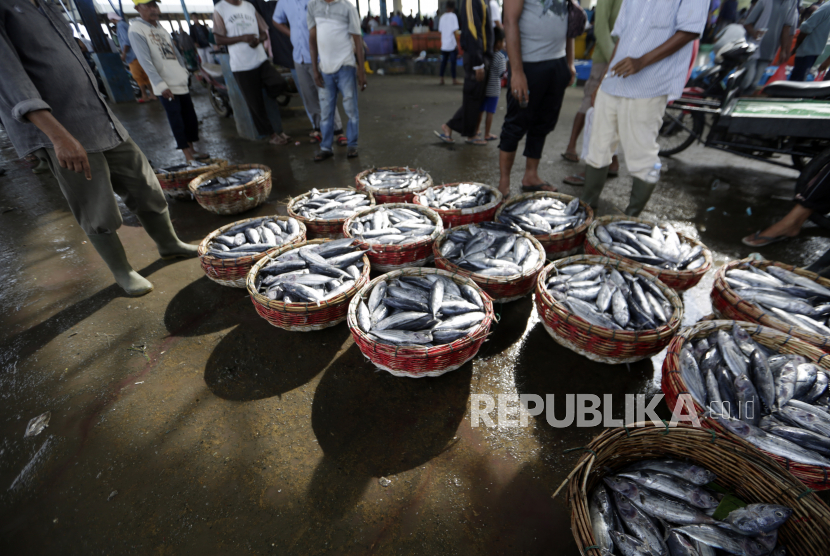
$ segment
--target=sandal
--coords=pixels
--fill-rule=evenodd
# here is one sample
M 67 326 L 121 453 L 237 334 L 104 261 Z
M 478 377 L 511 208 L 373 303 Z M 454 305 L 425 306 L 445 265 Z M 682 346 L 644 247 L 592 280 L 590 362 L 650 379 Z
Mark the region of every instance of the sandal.
M 790 236 L 785 235 L 774 237 L 764 236 L 760 235 L 760 231 L 758 231 L 753 234 L 742 239 L 742 243 L 751 247 L 761 247 L 789 239 L 791 239 Z M 754 241 L 760 241 L 763 243 L 750 243 Z
M 579 156 L 573 153 L 563 152 L 565 153 L 561 153 L 562 158 L 570 162 L 578 163 L 579 161 Z
M 585 182 L 585 178 L 584 174 L 577 174 L 575 175 L 568 176 L 563 179 L 563 183 L 573 186 L 584 186 Z
M 315 131 L 310 134 L 310 143 L 314 144 L 319 143 L 322 141 L 322 136 L 320 132 L 316 131 Z
M 521 187 L 523 192 L 527 193 L 532 192 L 539 192 L 543 191 L 552 192 L 558 192 L 557 188 L 546 182 L 545 183 L 532 185 L 522 185 Z
M 487 142 L 488 141 L 494 141 L 499 140 L 499 136 L 498 136 L 491 134 L 485 138 Z
M 279 146 L 283 146 L 287 144 L 289 140 L 287 140 L 280 135 L 277 135 L 267 141 L 271 144 Z
M 349 147 L 347 151 L 347 158 L 354 158 L 358 157 L 358 151 L 356 147 Z
M 348 140 L 345 136 L 341 135 L 337 137 L 336 141 L 339 146 L 347 146 L 348 144 Z
M 478 138 L 469 138 L 464 141 L 468 144 L 469 144 L 477 146 L 485 146 L 488 144 L 486 140 L 476 137 Z
M 334 152 L 320 149 L 315 153 L 314 157 L 314 161 L 319 162 L 327 159 L 333 157 L 333 153 Z
M 443 133 L 438 131 L 434 131 L 434 134 L 445 143 L 452 144 L 456 143 L 455 142 L 452 138 Z

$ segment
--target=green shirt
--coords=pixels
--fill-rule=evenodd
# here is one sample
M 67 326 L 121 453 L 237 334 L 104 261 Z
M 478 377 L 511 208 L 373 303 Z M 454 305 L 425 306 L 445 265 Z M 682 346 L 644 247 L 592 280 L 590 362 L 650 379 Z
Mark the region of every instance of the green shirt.
M 611 36 L 611 32 L 620 10 L 623 0 L 599 0 L 595 8 L 594 21 L 594 34 L 596 42 L 592 58 L 593 62 L 607 64 L 609 63 L 614 49 L 615 43 Z

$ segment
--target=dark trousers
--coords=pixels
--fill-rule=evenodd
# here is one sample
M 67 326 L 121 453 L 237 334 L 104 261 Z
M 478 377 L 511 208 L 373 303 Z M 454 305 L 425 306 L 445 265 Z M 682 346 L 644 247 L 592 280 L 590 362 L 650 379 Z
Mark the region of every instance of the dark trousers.
M 508 87 L 507 98 L 507 111 L 501 131 L 499 149 L 505 152 L 515 152 L 521 139 L 527 134 L 523 156 L 527 158 L 540 159 L 547 135 L 555 128 L 566 89 L 570 80 L 570 74 L 565 57 L 541 62 L 523 63 L 529 94 L 528 105 L 523 109 Z M 512 78 L 512 68 L 510 72 Z
M 490 59 L 485 57 L 485 78 L 480 82 L 476 81 L 475 71 L 467 53 L 464 53 L 464 66 L 465 76 L 463 87 L 462 105 L 446 125 L 452 130 L 465 137 L 473 137 L 477 132 L 478 120 L 482 103 L 486 96 L 487 75 L 489 71 Z
M 789 78 L 790 81 L 805 81 L 807 74 L 817 59 L 817 56 L 813 55 L 809 55 L 807 56 L 796 56 L 795 59 L 793 69 Z
M 446 67 L 448 60 L 450 64 L 451 74 L 454 81 L 456 78 L 457 56 L 458 52 L 456 48 L 451 51 L 441 51 L 442 56 L 440 70 L 440 77 L 443 78 Z
M 174 95 L 173 100 L 168 100 L 161 96 L 158 97 L 164 108 L 175 139 L 177 144 L 177 149 L 189 148 L 189 143 L 197 142 L 199 139 L 198 130 L 199 132 L 198 120 L 190 94 L 183 95 Z
M 270 98 L 275 99 L 286 89 L 286 82 L 270 62 L 266 61 L 259 67 L 250 71 L 233 72 L 242 94 L 245 99 L 259 134 L 269 136 L 273 134 L 274 130 L 268 115 L 262 93 L 263 87 Z
M 830 164 L 821 169 L 815 177 L 805 186 L 804 190 L 797 194 L 795 200 L 802 206 L 822 215 L 830 213 Z

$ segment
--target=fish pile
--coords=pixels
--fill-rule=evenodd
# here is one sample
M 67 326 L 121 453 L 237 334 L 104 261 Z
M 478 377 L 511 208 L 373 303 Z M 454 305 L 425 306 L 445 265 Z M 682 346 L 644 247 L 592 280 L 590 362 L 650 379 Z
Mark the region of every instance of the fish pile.
M 439 249 L 442 256 L 454 264 L 471 272 L 485 276 L 508 276 L 522 274 L 536 267 L 542 257 L 529 239 L 517 233 L 509 226 L 492 222 L 483 222 L 463 228 L 451 230 Z
M 292 209 L 295 213 L 309 220 L 336 220 L 345 219 L 353 215 L 362 207 L 370 206 L 370 201 L 367 195 L 350 190 L 337 189 L 325 192 L 321 192 L 314 188 L 304 197 L 293 204 Z
M 580 204 L 579 199 L 575 198 L 567 204 L 553 197 L 540 197 L 517 202 L 505 206 L 498 218 L 501 223 L 512 224 L 533 235 L 548 235 L 562 232 L 575 228 L 584 223 L 587 217 L 586 211 Z
M 671 224 L 660 226 L 631 221 L 615 221 L 605 226 L 601 225 L 596 226 L 595 233 L 600 242 L 608 249 L 617 254 L 640 263 L 675 271 L 698 269 L 706 262 L 702 245 L 692 245 L 682 241 Z
M 596 542 L 603 556 L 705 556 L 725 553 L 744 556 L 785 555 L 785 549 L 777 546 L 777 531 L 793 513 L 791 509 L 783 505 L 753 503 L 732 511 L 721 520 L 712 517 L 723 496 L 705 486 L 716 480 L 716 475 L 708 469 L 683 461 L 666 459 L 650 459 L 635 462 L 602 479 L 601 483 L 592 490 L 589 501 L 589 513 Z
M 216 177 L 206 181 L 199 185 L 198 189 L 201 191 L 215 191 L 230 187 L 246 184 L 257 178 L 265 173 L 265 170 L 255 168 L 253 169 L 239 171 L 225 177 Z
M 480 185 L 465 183 L 461 183 L 457 185 L 444 187 L 436 189 L 434 188 L 429 188 L 419 195 L 419 199 L 421 203 L 434 209 L 445 210 L 456 210 L 484 206 L 493 202 L 497 196 L 489 189 Z
M 362 216 L 355 218 L 350 224 L 349 233 L 367 243 L 392 244 L 404 245 L 418 242 L 431 235 L 435 231 L 436 225 L 428 216 L 416 210 L 405 208 L 388 208 L 380 205 L 380 207 Z
M 741 267 L 727 271 L 725 275 L 726 282 L 741 298 L 754 304 L 768 315 L 801 329 L 822 336 L 830 336 L 830 289 L 824 287 L 814 281 L 774 265 L 769 265 L 765 271 L 745 263 Z
M 164 168 L 154 168 L 154 173 L 159 174 L 165 174 L 179 172 L 185 170 L 190 170 L 196 168 L 208 166 L 208 164 L 196 160 L 192 160 L 187 163 L 183 164 L 176 165 Z
M 388 281 L 381 281 L 371 291 L 367 300 L 361 299 L 357 308 L 357 323 L 361 330 L 377 342 L 399 346 L 421 346 L 428 347 L 450 343 L 472 333 L 485 318 L 485 305 L 477 290 L 469 285 L 459 285 L 449 278 L 436 274 L 427 274 L 422 276 L 404 276 Z
M 404 192 L 408 191 L 419 190 L 428 184 L 430 180 L 428 175 L 423 169 L 412 170 L 407 167 L 403 170 L 389 170 L 379 169 L 366 175 L 363 179 L 368 185 L 381 190 L 388 190 L 396 192 Z
M 265 217 L 234 226 L 213 239 L 207 246 L 207 254 L 214 257 L 227 259 L 248 256 L 252 256 L 295 240 L 300 235 L 300 227 L 298 221 L 293 218 L 281 220 L 270 217 Z
M 687 343 L 679 354 L 680 374 L 693 398 L 713 417 L 730 430 L 764 451 L 804 464 L 830 467 L 830 392 L 827 372 L 799 355 L 771 353 L 768 349 L 753 341 L 746 331 L 736 324 L 730 332 L 719 330 L 704 338 Z
M 286 252 L 275 258 L 261 268 L 256 276 L 255 285 L 258 292 L 272 300 L 279 300 L 285 303 L 312 303 L 325 301 L 348 291 L 355 286 L 361 274 L 364 264 L 362 260 L 364 253 L 355 246 L 352 237 L 311 245 L 306 245 Z
M 573 313 L 593 325 L 616 330 L 651 330 L 668 323 L 674 308 L 656 284 L 642 277 L 600 265 L 575 264 L 554 270 L 557 274 L 549 276 L 546 283 L 546 289 L 553 298 L 562 303 Z

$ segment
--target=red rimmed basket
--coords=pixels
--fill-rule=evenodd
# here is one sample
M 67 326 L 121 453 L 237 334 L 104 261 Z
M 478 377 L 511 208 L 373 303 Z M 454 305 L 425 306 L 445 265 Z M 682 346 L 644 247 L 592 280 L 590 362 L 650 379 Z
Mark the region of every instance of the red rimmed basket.
M 209 243 L 216 237 L 223 234 L 227 230 L 241 224 L 261 219 L 262 217 L 255 218 L 245 219 L 223 226 L 207 235 L 199 245 L 198 251 L 200 264 L 207 277 L 218 284 L 229 287 L 244 288 L 247 275 L 249 271 L 255 263 L 270 253 L 289 245 L 294 245 L 306 241 L 306 230 L 302 222 L 299 222 L 300 235 L 289 243 L 275 247 L 270 250 L 251 256 L 246 256 L 233 259 L 224 259 L 211 256 L 207 254 Z M 270 219 L 286 221 L 290 217 L 274 215 Z
M 800 355 L 830 372 L 830 356 L 817 348 L 793 336 L 775 329 L 751 323 L 731 320 L 705 320 L 680 330 L 669 345 L 668 352 L 663 364 L 661 385 L 668 408 L 674 408 L 680 394 L 690 394 L 680 372 L 679 354 L 684 345 L 693 340 L 705 337 L 718 330 L 732 331 L 733 325 L 737 324 L 747 332 L 754 341 L 778 353 Z M 830 469 L 790 461 L 780 456 L 763 452 L 784 467 L 804 484 L 815 490 L 823 490 L 830 489 Z M 722 425 L 711 419 L 700 420 L 704 427 L 715 429 L 722 433 L 726 432 Z M 695 400 L 694 406 L 698 416 L 703 415 L 705 409 Z
M 580 205 L 586 212 L 586 218 L 584 222 L 575 228 L 554 234 L 534 235 L 544 248 L 548 259 L 553 260 L 577 254 L 582 248 L 588 228 L 592 222 L 594 217 L 593 209 L 588 205 L 580 200 Z M 572 201 L 575 197 L 555 192 L 541 191 L 543 192 L 526 193 L 510 198 L 499 207 L 495 215 L 495 221 L 499 222 L 500 215 L 507 207 L 515 203 L 531 199 L 550 197 L 567 204 Z
M 433 268 L 406 268 L 381 275 L 362 288 L 350 303 L 347 322 L 352 335 L 361 352 L 377 367 L 396 376 L 414 378 L 438 376 L 457 369 L 475 357 L 487 336 L 494 317 L 492 299 L 470 279 L 447 271 Z M 484 304 L 485 319 L 471 334 L 450 343 L 432 347 L 419 346 L 405 347 L 376 342 L 361 330 L 357 323 L 357 307 L 360 300 L 367 300 L 371 291 L 379 282 L 392 280 L 401 276 L 424 276 L 431 274 L 438 274 L 451 279 L 459 285 L 469 285 L 478 291 Z
M 364 265 L 360 277 L 351 289 L 331 299 L 318 303 L 287 303 L 270 299 L 257 292 L 255 281 L 260 269 L 273 259 L 289 251 L 308 245 L 313 245 L 327 242 L 330 239 L 315 239 L 285 247 L 271 253 L 254 264 L 247 276 L 246 286 L 257 313 L 275 327 L 291 331 L 304 332 L 320 330 L 334 326 L 346 320 L 350 299 L 369 282 L 370 263 L 364 254 L 363 261 Z
M 721 318 L 744 321 L 759 324 L 782 331 L 808 343 L 818 347 L 825 352 L 830 353 L 830 337 L 820 335 L 789 324 L 779 319 L 768 315 L 753 303 L 742 299 L 728 284 L 725 279 L 726 272 L 739 267 L 745 264 L 749 264 L 760 269 L 765 269 L 772 264 L 810 279 L 825 287 L 830 287 L 830 280 L 821 277 L 815 273 L 778 262 L 770 261 L 758 261 L 750 259 L 728 262 L 717 270 L 710 296 L 715 314 Z
M 293 208 L 298 202 L 311 194 L 310 191 L 299 196 L 291 198 L 287 207 L 288 214 L 304 224 L 308 232 L 309 239 L 323 238 L 336 239 L 343 237 L 343 225 L 347 219 L 319 220 L 314 220 L 306 218 L 296 213 Z M 375 199 L 371 192 L 365 191 L 359 191 L 367 196 L 370 203 L 369 207 L 362 207 L 357 211 L 360 212 L 376 205 Z M 358 192 L 353 188 L 347 187 L 345 188 L 331 188 L 318 190 L 319 194 L 331 191 L 349 191 Z
M 694 246 L 701 245 L 705 261 L 703 265 L 697 269 L 679 271 L 663 269 L 646 264 L 642 265 L 645 270 L 653 274 L 668 286 L 677 291 L 683 291 L 695 286 L 712 266 L 712 258 L 711 251 L 699 240 L 678 232 L 678 235 L 683 242 L 688 243 Z M 604 216 L 596 219 L 590 226 L 587 232 L 584 246 L 586 254 L 598 255 L 636 264 L 640 264 L 608 249 L 596 236 L 596 228 L 600 225 L 604 226 L 610 223 L 618 221 L 632 221 L 654 226 L 653 222 L 640 218 L 625 216 Z
M 228 161 L 224 159 L 215 159 L 211 158 L 203 161 L 207 166 L 196 167 L 176 172 L 157 173 L 156 177 L 165 193 L 171 198 L 176 200 L 187 201 L 195 199 L 188 187 L 189 183 L 195 178 L 204 173 L 220 169 L 228 165 Z
M 669 428 L 660 423 L 644 422 L 628 424 L 625 428 L 610 428 L 603 431 L 586 446 L 579 449 L 585 453 L 554 496 L 567 484 L 568 488 L 568 502 L 571 512 L 571 530 L 581 554 L 587 556 L 602 556 L 594 535 L 588 501 L 591 491 L 608 473 L 632 463 L 645 459 L 664 458 L 690 462 L 708 469 L 717 475 L 716 483 L 747 503 L 766 503 L 783 505 L 793 510 L 793 515 L 778 530 L 780 544 L 786 546 L 786 554 L 802 556 L 825 556 L 830 553 L 830 510 L 817 495 L 799 483 L 797 479 L 747 442 L 730 434 L 719 433 L 683 424 Z
M 609 364 L 629 363 L 639 361 L 660 352 L 670 341 L 680 327 L 683 311 L 683 303 L 677 293 L 646 271 L 639 265 L 593 255 L 578 255 L 556 261 L 548 265 L 538 274 L 536 289 L 536 308 L 547 332 L 559 344 L 594 361 Z M 639 276 L 655 284 L 672 305 L 673 310 L 668 323 L 656 329 L 643 331 L 614 330 L 595 326 L 576 316 L 549 294 L 545 286 L 548 277 L 554 270 L 574 264 L 597 264 L 623 271 Z
M 381 189 L 370 185 L 366 179 L 369 174 L 379 171 L 405 171 L 410 169 L 407 167 L 381 167 L 379 168 L 373 168 L 363 171 L 356 175 L 355 179 L 356 189 L 359 191 L 367 191 L 373 194 L 377 204 L 398 203 L 411 203 L 415 195 L 428 188 L 433 186 L 433 181 L 430 175 L 426 172 L 427 182 L 423 187 L 414 190 L 410 190 L 403 192 L 387 189 Z
M 505 303 L 518 300 L 532 292 L 536 285 L 537 276 L 544 266 L 545 260 L 545 252 L 540 242 L 533 236 L 525 232 L 517 233 L 523 237 L 527 238 L 539 253 L 539 260 L 533 269 L 518 275 L 506 276 L 484 276 L 459 267 L 440 254 L 440 248 L 451 232 L 469 227 L 469 224 L 444 231 L 433 244 L 434 263 L 436 267 L 471 279 L 492 298 L 495 303 Z
M 441 216 L 445 228 L 449 228 L 469 224 L 493 220 L 495 214 L 503 200 L 503 196 L 498 188 L 485 184 L 474 182 L 459 182 L 434 186 L 432 189 L 436 190 L 448 187 L 457 186 L 463 183 L 467 183 L 485 188 L 491 192 L 494 196 L 494 201 L 481 206 L 462 209 L 454 209 L 444 210 L 430 207 L 426 200 L 421 198 L 423 193 L 414 196 L 412 203 L 429 207 Z
M 431 209 L 419 205 L 400 203 L 393 203 L 385 205 L 379 205 L 348 218 L 343 225 L 343 232 L 345 237 L 354 237 L 349 233 L 349 228 L 356 218 L 364 216 L 368 213 L 383 208 L 390 209 L 401 208 L 420 212 L 428 217 L 435 225 L 435 229 L 432 234 L 417 242 L 404 245 L 387 245 L 376 243 L 369 243 L 355 237 L 355 242 L 362 250 L 369 250 L 368 254 L 373 269 L 379 272 L 387 272 L 404 268 L 424 266 L 432 256 L 432 246 L 435 240 L 443 231 L 442 221 L 439 215 Z
M 199 205 L 211 212 L 222 215 L 231 215 L 241 213 L 254 208 L 265 202 L 270 194 L 272 186 L 271 171 L 267 166 L 258 164 L 244 164 L 227 166 L 198 176 L 190 182 L 188 186 Z M 200 192 L 198 188 L 203 183 L 215 177 L 227 177 L 237 172 L 252 169 L 261 169 L 264 173 L 248 183 L 230 187 L 215 191 L 208 191 Z

